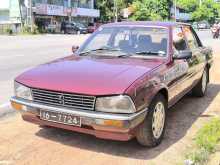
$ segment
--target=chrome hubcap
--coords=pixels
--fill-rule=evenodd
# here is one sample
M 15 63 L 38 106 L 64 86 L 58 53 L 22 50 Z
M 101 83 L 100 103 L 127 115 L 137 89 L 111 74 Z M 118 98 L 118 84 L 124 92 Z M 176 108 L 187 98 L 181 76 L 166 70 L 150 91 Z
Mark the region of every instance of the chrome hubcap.
M 205 92 L 207 83 L 207 75 L 205 70 L 202 77 L 202 91 Z
M 158 139 L 158 137 L 159 139 L 163 131 L 165 120 L 165 110 L 164 106 L 162 102 L 160 102 L 156 104 L 153 114 L 152 123 L 152 130 L 154 137 Z

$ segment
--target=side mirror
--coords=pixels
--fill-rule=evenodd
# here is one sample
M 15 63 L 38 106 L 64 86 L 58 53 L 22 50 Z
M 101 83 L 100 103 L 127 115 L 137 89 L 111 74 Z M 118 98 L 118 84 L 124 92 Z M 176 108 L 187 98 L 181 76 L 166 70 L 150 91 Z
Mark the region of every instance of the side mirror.
M 79 48 L 79 46 L 72 46 L 72 52 L 75 53 Z
M 188 50 L 184 50 L 182 51 L 177 52 L 179 53 L 174 54 L 173 59 L 188 59 L 192 57 L 192 51 Z

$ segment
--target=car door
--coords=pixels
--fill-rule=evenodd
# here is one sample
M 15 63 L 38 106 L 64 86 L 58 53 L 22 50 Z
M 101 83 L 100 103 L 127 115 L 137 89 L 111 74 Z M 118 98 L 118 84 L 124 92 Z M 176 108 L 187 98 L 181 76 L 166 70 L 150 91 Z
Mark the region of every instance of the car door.
M 188 50 L 189 48 L 192 52 L 192 58 L 188 60 L 190 67 L 190 76 L 188 82 L 189 80 L 189 85 L 193 86 L 199 81 L 202 76 L 206 62 L 206 58 L 205 54 L 204 54 L 202 49 L 203 49 L 202 45 L 198 37 L 195 32 L 192 28 L 191 26 L 183 26 L 183 30 L 185 35 L 188 46 Z
M 189 61 L 185 59 L 173 59 L 173 61 L 169 66 L 167 73 L 165 75 L 166 82 L 168 82 L 167 86 L 168 86 L 170 92 L 169 93 L 169 99 L 171 103 L 170 102 L 171 106 L 173 104 L 180 98 L 185 94 L 183 93 L 185 84 L 187 84 L 187 80 L 189 76 L 191 70 L 190 66 L 191 66 Z M 173 27 L 172 32 L 173 32 L 172 36 L 173 44 L 173 54 L 174 56 L 178 56 L 180 51 L 184 51 L 188 49 L 187 43 L 181 26 L 177 26 L 179 27 Z
M 66 33 L 68 33 L 68 35 L 71 31 L 71 27 L 70 23 L 66 23 Z

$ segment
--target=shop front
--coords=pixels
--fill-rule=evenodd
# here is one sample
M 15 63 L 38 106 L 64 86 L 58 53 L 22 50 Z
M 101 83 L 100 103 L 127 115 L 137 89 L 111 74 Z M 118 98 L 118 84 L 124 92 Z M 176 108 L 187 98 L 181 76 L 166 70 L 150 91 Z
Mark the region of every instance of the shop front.
M 75 8 L 77 7 L 70 8 L 62 6 L 46 4 L 36 3 L 36 6 L 34 12 L 34 20 L 36 25 L 41 29 L 45 30 L 49 32 L 59 33 L 61 30 L 61 23 L 65 21 L 69 21 L 82 23 L 85 25 L 87 25 L 95 20 L 93 19 L 99 17 L 100 13 L 99 10 L 94 9 L 82 8 Z
M 35 23 L 38 27 L 44 31 L 55 33 L 59 33 L 60 32 L 61 24 L 64 21 L 68 19 L 66 11 L 68 10 L 63 6 L 54 5 L 44 4 L 37 3 L 34 12 L 34 19 Z

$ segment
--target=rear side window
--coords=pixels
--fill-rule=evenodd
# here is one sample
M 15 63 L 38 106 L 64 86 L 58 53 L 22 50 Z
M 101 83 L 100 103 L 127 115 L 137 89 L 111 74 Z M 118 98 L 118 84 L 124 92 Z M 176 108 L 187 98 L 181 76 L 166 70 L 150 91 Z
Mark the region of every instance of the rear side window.
M 198 48 L 199 45 L 196 39 L 196 38 L 191 30 L 192 29 L 188 26 L 184 26 L 183 29 L 183 30 L 185 34 L 185 36 L 188 42 L 189 48 L 192 49 Z
M 173 30 L 173 45 L 176 51 L 186 50 L 187 48 L 187 46 L 183 32 L 181 27 L 175 27 Z

